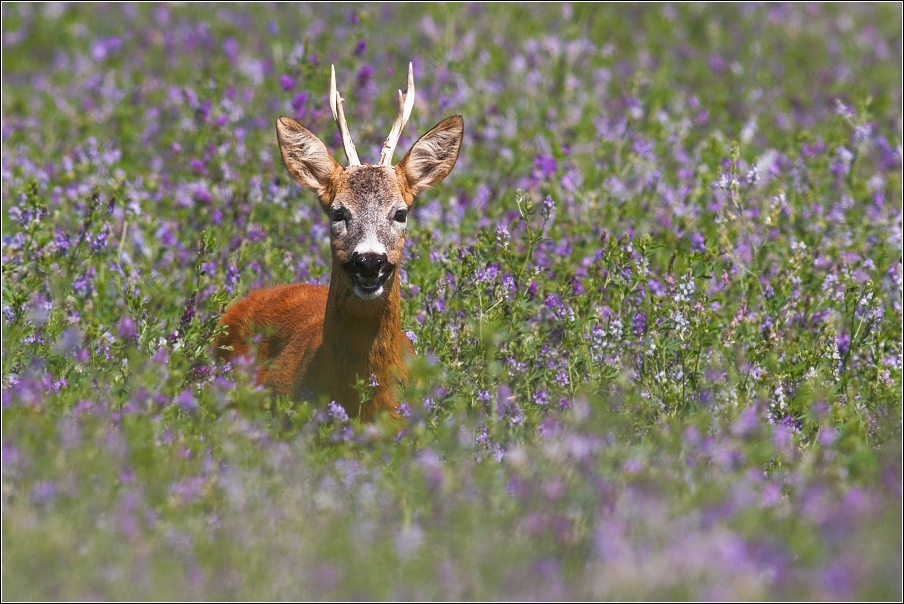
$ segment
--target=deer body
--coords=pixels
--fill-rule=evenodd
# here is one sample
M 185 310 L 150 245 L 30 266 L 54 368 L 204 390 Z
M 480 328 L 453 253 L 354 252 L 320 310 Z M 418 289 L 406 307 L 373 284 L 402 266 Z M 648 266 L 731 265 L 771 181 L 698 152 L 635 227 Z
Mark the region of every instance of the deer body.
M 378 165 L 361 165 L 348 132 L 333 74 L 331 103 L 350 165 L 344 169 L 337 164 L 321 141 L 297 122 L 285 117 L 277 119 L 277 133 L 283 160 L 290 175 L 300 184 L 316 193 L 331 222 L 332 269 L 329 287 L 308 284 L 280 285 L 251 292 L 247 297 L 229 306 L 221 320 L 229 329 L 216 340 L 215 354 L 225 360 L 251 355 L 256 341 L 257 383 L 268 386 L 274 394 L 287 395 L 297 400 L 310 397 L 338 402 L 349 416 L 371 421 L 383 410 L 396 418 L 396 388 L 407 380 L 403 356 L 414 349 L 401 330 L 401 303 L 398 274 L 407 227 L 407 215 L 417 193 L 441 181 L 455 165 L 464 127 L 460 116 L 447 118 L 418 140 L 396 167 L 390 166 L 393 150 L 413 104 L 414 88 L 410 65 L 407 93 L 399 92 L 399 113 Z M 375 381 L 371 397 L 363 405 L 355 385 L 358 380 Z

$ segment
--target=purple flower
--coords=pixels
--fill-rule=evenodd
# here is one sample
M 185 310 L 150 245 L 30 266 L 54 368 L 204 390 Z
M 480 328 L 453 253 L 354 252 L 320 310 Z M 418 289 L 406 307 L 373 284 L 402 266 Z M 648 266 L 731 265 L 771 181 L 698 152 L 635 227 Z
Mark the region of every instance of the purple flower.
M 555 202 L 551 197 L 547 195 L 543 203 L 543 207 L 541 210 L 541 215 L 544 219 L 548 219 L 556 207 Z
M 824 427 L 820 429 L 818 437 L 819 443 L 824 446 L 829 447 L 833 445 L 837 437 L 837 432 L 834 428 L 830 427 Z
M 514 277 L 508 274 L 504 274 L 501 280 L 502 286 L 501 290 L 503 294 L 508 297 L 517 290 L 517 285 L 514 279 Z
M 754 405 L 749 405 L 743 410 L 738 418 L 732 426 L 732 433 L 738 436 L 745 436 L 751 434 L 759 425 L 759 420 L 757 410 Z
M 533 396 L 534 402 L 539 405 L 546 406 L 549 400 L 548 393 L 545 389 L 540 389 L 535 392 Z
M 68 234 L 57 230 L 53 240 L 53 243 L 56 248 L 57 252 L 61 255 L 66 255 L 70 247 L 70 240 Z
M 206 123 L 208 119 L 212 105 L 212 99 L 205 99 L 201 104 L 196 110 L 196 116 L 202 123 Z
M 199 407 L 198 403 L 195 397 L 189 389 L 185 389 L 173 400 L 177 405 L 184 410 L 189 412 L 197 410 Z
M 366 52 L 368 47 L 367 43 L 365 39 L 359 39 L 356 44 L 354 52 L 355 56 L 362 56 Z
M 437 313 L 443 313 L 445 310 L 445 304 L 443 298 L 438 298 L 433 302 L 432 306 L 432 310 Z
M 713 71 L 720 72 L 725 70 L 727 66 L 726 61 L 719 55 L 715 53 L 709 54 L 708 61 L 709 65 Z
M 208 365 L 198 364 L 191 368 L 190 373 L 191 378 L 196 381 L 204 381 L 210 376 L 212 367 Z
M 101 228 L 100 232 L 90 241 L 90 249 L 93 254 L 106 248 L 108 243 L 108 238 L 113 228 L 108 223 L 104 223 Z
M 54 349 L 58 354 L 71 355 L 78 349 L 81 344 L 82 338 L 82 334 L 78 327 L 71 327 L 61 332 L 55 344 Z
M 485 448 L 489 446 L 490 442 L 490 438 L 487 427 L 484 424 L 478 431 L 475 435 L 475 445 L 479 448 Z
M 235 265 L 230 264 L 227 268 L 226 273 L 226 288 L 229 293 L 234 293 L 235 287 L 239 281 L 240 275 L 239 271 Z
M 697 231 L 693 231 L 695 232 L 690 233 L 689 237 L 691 245 L 691 251 L 705 252 L 705 239 L 703 234 Z
M 75 279 L 72 284 L 73 289 L 79 296 L 87 297 L 91 295 L 94 290 L 93 283 L 96 272 L 94 266 L 89 266 L 85 273 Z
M 197 296 L 198 292 L 194 292 L 187 301 L 182 316 L 181 315 L 179 326 L 176 332 L 170 336 L 170 343 L 173 344 L 185 335 L 195 315 Z
M 117 52 L 121 45 L 121 39 L 117 36 L 105 39 L 103 38 L 97 38 L 93 43 L 90 51 L 92 59 L 99 62 L 105 59 L 110 54 Z
M 581 295 L 586 291 L 579 277 L 575 276 L 571 278 L 572 292 L 573 296 L 579 296 Z
M 411 525 L 403 527 L 395 538 L 395 544 L 397 555 L 403 559 L 409 559 L 420 547 L 424 540 L 423 531 L 416 523 Z
M 634 314 L 632 322 L 632 328 L 635 335 L 639 337 L 645 332 L 646 328 L 646 321 L 645 317 L 642 313 L 638 312 Z
M 173 484 L 170 488 L 170 493 L 179 503 L 191 503 L 199 500 L 203 497 L 206 484 L 206 480 L 202 477 L 197 476 L 187 478 L 177 483 Z
M 485 209 L 492 197 L 492 190 L 484 184 L 478 186 L 472 202 L 476 209 Z
M 118 331 L 118 337 L 123 340 L 128 340 L 136 337 L 137 333 L 135 322 L 132 318 L 125 316 L 120 320 Z
M 280 86 L 282 90 L 288 92 L 293 89 L 295 84 L 293 78 L 286 74 L 282 74 L 279 79 Z
M 504 417 L 511 425 L 519 425 L 523 422 L 524 418 L 522 410 L 518 404 L 512 400 L 511 400 L 505 410 Z
M 339 422 L 343 423 L 348 422 L 348 416 L 345 410 L 342 406 L 338 404 L 334 401 L 331 401 L 328 406 L 327 413 L 329 417 Z
M 842 332 L 836 336 L 836 343 L 838 350 L 839 354 L 843 357 L 846 355 L 850 347 L 850 335 L 846 333 Z
M 206 167 L 203 161 L 197 158 L 192 158 L 189 162 L 189 167 L 195 174 L 200 175 L 204 175 L 206 172 Z
M 239 48 L 236 39 L 232 37 L 228 37 L 223 43 L 222 47 L 223 51 L 227 56 L 231 63 L 235 63 L 238 57 L 238 52 Z
M 637 474 L 643 470 L 646 465 L 644 459 L 638 456 L 633 456 L 623 463 L 622 469 L 628 474 Z
M 777 450 L 787 456 L 792 440 L 792 433 L 789 427 L 783 423 L 778 423 L 773 428 L 773 442 Z
M 32 498 L 35 503 L 42 504 L 50 502 L 56 494 L 57 489 L 53 483 L 49 481 L 39 481 L 32 487 Z
M 546 178 L 554 176 L 557 167 L 557 163 L 555 159 L 549 155 L 545 154 L 540 154 L 535 157 L 534 161 L 535 175 L 539 178 Z
M 303 119 L 306 115 L 306 109 L 305 105 L 308 99 L 308 95 L 304 92 L 299 92 L 293 99 L 291 103 L 292 107 L 296 114 L 299 119 Z
M 496 229 L 496 243 L 499 248 L 505 249 L 508 247 L 510 239 L 510 234 L 508 228 L 503 224 L 499 224 Z
M 373 66 L 369 65 L 365 65 L 357 72 L 357 81 L 359 86 L 362 87 L 366 86 L 371 80 L 375 70 Z
M 856 115 L 854 111 L 849 107 L 840 101 L 842 100 L 835 98 L 836 108 L 836 114 L 845 117 L 849 119 L 853 119 Z

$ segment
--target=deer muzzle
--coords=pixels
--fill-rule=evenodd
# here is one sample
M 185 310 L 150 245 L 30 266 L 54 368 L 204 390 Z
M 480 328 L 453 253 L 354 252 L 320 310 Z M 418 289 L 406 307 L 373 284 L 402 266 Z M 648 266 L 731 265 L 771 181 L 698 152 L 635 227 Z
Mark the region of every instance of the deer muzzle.
M 383 292 L 383 287 L 386 281 L 395 269 L 395 265 L 389 263 L 386 254 L 372 253 L 360 254 L 356 252 L 351 255 L 351 259 L 342 266 L 354 285 L 354 291 L 361 299 L 370 300 L 380 297 Z

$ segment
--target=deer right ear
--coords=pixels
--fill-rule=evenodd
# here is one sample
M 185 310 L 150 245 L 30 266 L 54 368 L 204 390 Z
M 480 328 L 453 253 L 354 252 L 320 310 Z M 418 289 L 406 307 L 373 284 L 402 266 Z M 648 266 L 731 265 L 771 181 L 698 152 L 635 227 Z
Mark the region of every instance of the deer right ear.
M 321 140 L 299 123 L 287 117 L 279 117 L 276 123 L 276 127 L 280 150 L 285 165 L 291 177 L 302 186 L 316 193 L 323 203 L 329 203 L 332 196 L 331 185 L 335 169 L 341 169 Z

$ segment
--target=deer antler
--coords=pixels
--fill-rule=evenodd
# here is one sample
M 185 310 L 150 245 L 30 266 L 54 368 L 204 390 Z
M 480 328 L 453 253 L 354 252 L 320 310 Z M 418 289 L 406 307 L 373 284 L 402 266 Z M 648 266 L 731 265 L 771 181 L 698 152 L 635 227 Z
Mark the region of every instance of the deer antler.
M 331 73 L 330 104 L 334 120 L 338 127 L 343 143 L 345 153 L 348 160 L 349 166 L 360 166 L 361 164 L 349 132 L 343 109 L 343 100 L 337 91 L 335 71 L 334 66 L 331 65 Z
M 415 91 L 413 77 L 413 68 L 411 63 L 409 63 L 408 78 L 407 87 L 404 93 L 400 90 L 398 92 L 398 112 L 390 133 L 383 146 L 380 157 L 380 164 L 384 166 L 391 166 L 392 157 L 401 133 L 409 118 L 414 104 Z

